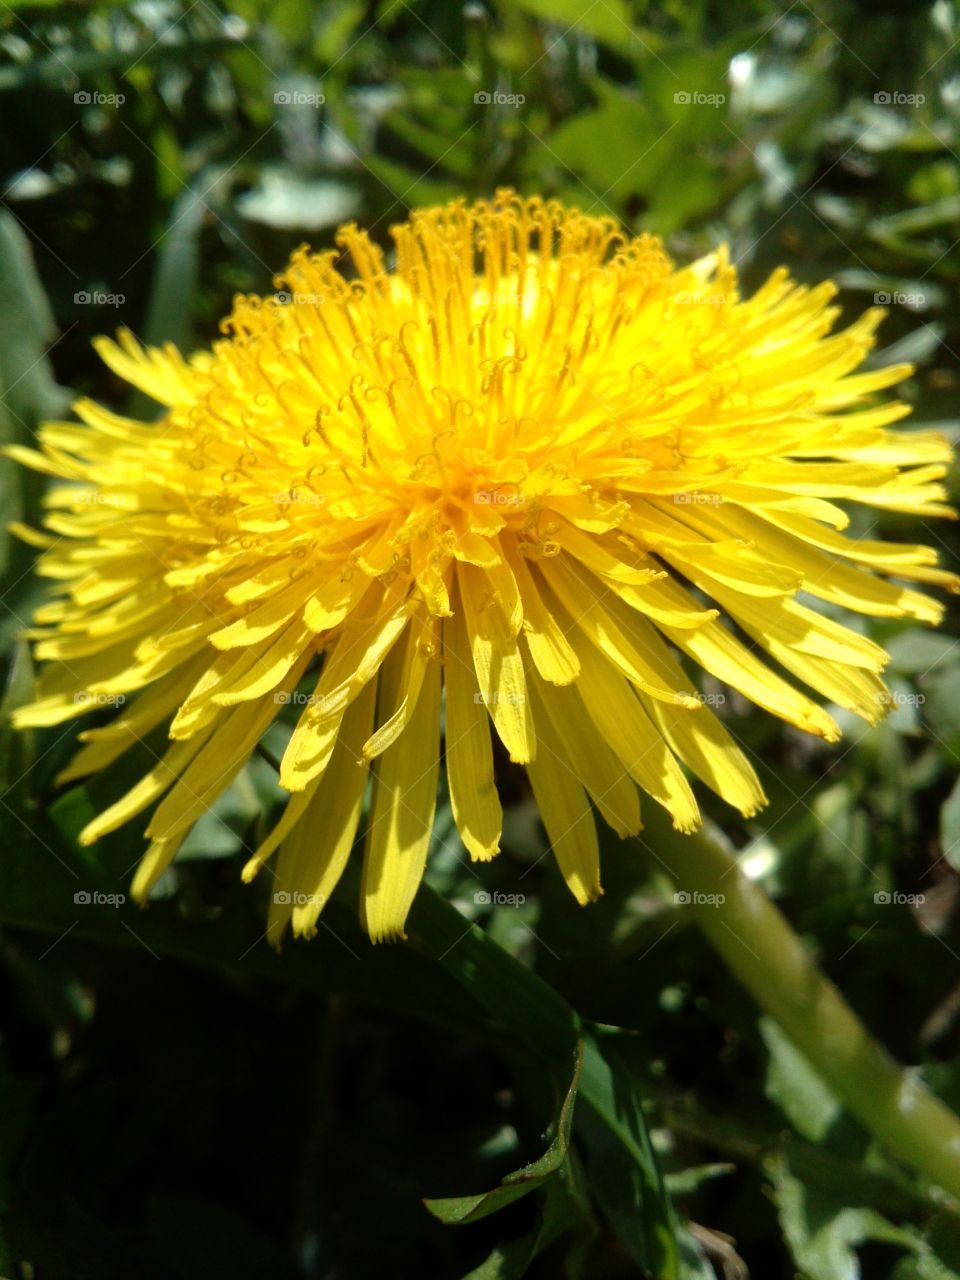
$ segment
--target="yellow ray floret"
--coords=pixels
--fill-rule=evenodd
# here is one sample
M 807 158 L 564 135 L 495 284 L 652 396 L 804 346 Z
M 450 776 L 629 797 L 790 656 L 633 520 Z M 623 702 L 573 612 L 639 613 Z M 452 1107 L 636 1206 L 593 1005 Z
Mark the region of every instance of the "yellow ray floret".
M 818 696 L 875 722 L 891 702 L 882 681 L 884 650 L 836 618 L 836 610 L 937 623 L 942 607 L 917 585 L 958 588 L 930 548 L 850 538 L 848 504 L 925 516 L 950 515 L 941 483 L 951 450 L 936 432 L 894 429 L 907 408 L 878 394 L 907 376 L 907 365 L 858 373 L 875 339 L 879 308 L 838 332 L 833 285 L 799 286 L 780 268 L 752 297 L 743 297 L 725 248 L 677 269 L 654 237 L 626 238 L 613 221 L 501 190 L 493 200 L 418 211 L 392 231 L 392 256 L 352 224 L 337 234 L 338 252 L 296 251 L 274 298 L 239 297 L 210 351 L 145 350 L 128 331 L 95 344 L 109 367 L 162 406 L 160 420 L 146 425 L 80 400 L 77 423 L 49 423 L 37 448 L 7 452 L 52 478 L 45 533 L 18 527 L 54 588 L 31 633 L 42 668 L 35 701 L 15 714 L 20 726 L 49 726 L 121 702 L 116 718 L 87 732 L 63 782 L 106 768 L 132 744 L 165 725 L 171 740 L 145 777 L 84 829 L 87 844 L 148 809 L 150 846 L 134 878 L 134 894 L 145 899 L 197 819 L 214 804 L 279 715 L 292 726 L 279 776 L 291 799 L 242 873 L 274 875 L 268 933 L 312 934 L 360 833 L 364 833 L 361 917 L 374 940 L 399 937 L 425 868 L 442 757 L 455 821 L 473 859 L 496 856 L 503 836 L 494 747 L 526 771 L 562 874 L 580 903 L 602 893 L 596 814 L 623 837 L 640 830 L 642 795 L 665 807 L 681 832 L 698 827 L 697 779 L 747 817 L 766 803 L 753 763 L 697 685 L 702 672 L 800 729 L 834 741 L 840 731 Z

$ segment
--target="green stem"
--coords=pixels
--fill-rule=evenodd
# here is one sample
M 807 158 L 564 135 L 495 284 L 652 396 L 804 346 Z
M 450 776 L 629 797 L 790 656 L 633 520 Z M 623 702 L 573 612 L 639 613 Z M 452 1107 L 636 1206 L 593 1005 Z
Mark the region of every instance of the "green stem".
M 784 1030 L 841 1101 L 888 1151 L 955 1197 L 960 1198 L 960 1119 L 874 1041 L 835 987 L 818 968 L 784 916 L 760 888 L 744 875 L 734 858 L 705 835 L 677 836 L 656 820 L 649 825 L 645 844 L 660 852 L 679 888 L 694 899 L 689 907 L 711 944 L 761 1007 Z M 696 894 L 717 896 L 714 902 L 697 903 Z

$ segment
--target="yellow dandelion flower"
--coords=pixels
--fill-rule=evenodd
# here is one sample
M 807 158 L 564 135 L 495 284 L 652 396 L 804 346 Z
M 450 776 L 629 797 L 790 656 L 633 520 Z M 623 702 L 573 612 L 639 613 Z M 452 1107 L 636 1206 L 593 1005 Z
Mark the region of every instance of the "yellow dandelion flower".
M 169 747 L 145 776 L 82 832 L 88 844 L 150 808 L 149 845 L 133 884 L 143 900 L 195 822 L 233 780 L 278 714 L 296 715 L 279 771 L 290 797 L 280 820 L 243 869 L 246 880 L 274 860 L 270 934 L 311 933 L 352 849 L 371 781 L 362 881 L 362 919 L 374 940 L 398 937 L 424 871 L 442 755 L 455 819 L 468 852 L 481 861 L 497 854 L 502 833 L 492 738 L 527 772 L 560 869 L 581 904 L 601 893 L 595 811 L 622 836 L 641 829 L 641 791 L 667 809 L 682 832 L 701 822 L 691 775 L 747 816 L 765 803 L 749 758 L 698 691 L 684 659 L 792 725 L 834 741 L 838 726 L 804 688 L 873 722 L 885 711 L 884 650 L 804 601 L 936 624 L 942 607 L 908 582 L 957 587 L 928 547 L 849 539 L 842 500 L 921 516 L 947 515 L 941 483 L 950 450 L 939 434 L 890 431 L 907 407 L 875 396 L 910 373 L 908 365 L 856 373 L 873 343 L 879 308 L 837 333 L 833 285 L 799 286 L 782 269 L 745 299 L 725 248 L 678 269 L 653 237 L 626 238 L 612 221 L 502 190 L 493 201 L 422 210 L 394 229 L 391 259 L 353 224 L 336 237 L 344 254 L 296 252 L 274 298 L 239 297 L 213 348 L 185 359 L 175 348 L 143 349 L 127 331 L 95 345 L 108 367 L 165 407 L 158 422 L 143 425 L 82 399 L 75 422 L 46 425 L 39 451 L 11 450 L 27 464 L 68 482 L 51 490 L 45 534 L 20 531 L 44 549 L 38 567 L 60 590 L 36 615 L 36 657 L 45 663 L 36 701 L 16 714 L 19 725 L 55 725 L 122 696 L 123 708 L 111 723 L 88 730 L 64 781 L 102 770 L 156 726 L 169 725 Z

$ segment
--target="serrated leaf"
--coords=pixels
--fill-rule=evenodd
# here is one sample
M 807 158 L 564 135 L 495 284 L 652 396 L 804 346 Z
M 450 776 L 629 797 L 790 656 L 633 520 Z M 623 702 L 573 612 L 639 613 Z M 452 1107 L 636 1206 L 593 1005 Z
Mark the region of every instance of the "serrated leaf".
M 869 1241 L 897 1245 L 913 1253 L 918 1251 L 918 1240 L 915 1234 L 890 1222 L 871 1207 L 852 1206 L 825 1194 L 794 1176 L 785 1156 L 773 1156 L 766 1162 L 785 1239 L 798 1266 L 808 1280 L 859 1280 L 861 1273 L 856 1249 Z

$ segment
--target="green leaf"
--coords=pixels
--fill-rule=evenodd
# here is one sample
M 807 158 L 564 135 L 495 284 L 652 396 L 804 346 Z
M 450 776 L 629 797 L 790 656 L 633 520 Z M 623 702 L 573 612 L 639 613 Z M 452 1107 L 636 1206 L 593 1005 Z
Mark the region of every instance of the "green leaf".
M 588 1188 L 579 1185 L 574 1160 L 569 1160 L 556 1178 L 546 1184 L 541 1198 L 542 1216 L 537 1229 L 518 1239 L 498 1244 L 480 1266 L 462 1280 L 512 1280 L 523 1275 L 535 1257 L 560 1237 L 573 1232 L 575 1237 L 568 1251 L 565 1275 L 580 1276 L 579 1264 L 598 1232 L 587 1199 Z
M 955 670 L 952 666 L 944 665 L 933 670 L 920 684 L 926 700 L 923 706 L 924 715 L 941 739 L 941 746 L 956 757 L 960 756 L 960 700 L 957 696 L 957 680 Z
M 872 1208 L 865 1206 L 853 1206 L 802 1181 L 793 1174 L 785 1156 L 769 1157 L 766 1167 L 772 1182 L 782 1230 L 796 1264 L 809 1280 L 855 1280 L 861 1274 L 856 1252 L 857 1247 L 869 1242 L 879 1242 L 899 1246 L 914 1253 L 919 1250 L 918 1237 L 912 1232 L 894 1225 Z
M 940 820 L 940 839 L 942 853 L 947 862 L 956 869 L 960 869 L 960 779 L 958 779 L 941 809 Z
M 500 1185 L 491 1191 L 472 1196 L 441 1199 L 426 1199 L 425 1205 L 438 1219 L 449 1225 L 460 1225 L 481 1219 L 539 1188 L 545 1180 L 558 1171 L 566 1160 L 577 1090 L 583 1059 L 582 1043 L 578 1042 L 574 1060 L 572 1078 L 555 1125 L 556 1133 L 546 1152 L 540 1159 L 506 1176 Z
M 931 359 L 940 346 L 946 331 L 945 325 L 926 322 L 902 338 L 872 354 L 867 363 L 867 368 L 884 368 L 904 362 L 924 365 Z
M 167 226 L 159 244 L 144 328 L 144 340 L 147 345 L 158 346 L 171 341 L 184 352 L 193 347 L 191 324 L 197 283 L 199 249 L 198 243 L 207 208 L 201 196 L 192 190 L 186 190 L 173 204 Z
M 960 214 L 960 196 L 953 195 L 923 206 L 906 210 L 894 215 L 877 217 L 868 223 L 867 232 L 868 236 L 884 247 L 896 253 L 920 260 L 939 258 L 937 240 L 924 243 L 921 238 L 924 233 L 954 226 Z
M 490 1027 L 527 1048 L 537 1060 L 558 1064 L 557 1071 L 566 1072 L 577 1051 L 580 1021 L 568 1003 L 549 984 L 518 962 L 426 885 L 422 887 L 416 898 L 407 927 L 412 947 L 433 959 L 454 976 L 467 994 L 486 1011 Z M 569 1079 L 568 1074 L 562 1083 L 565 1092 Z
M 689 1229 L 681 1229 L 678 1239 L 682 1280 L 716 1280 L 717 1273 L 700 1244 Z
M 376 180 L 376 185 L 380 187 L 380 198 L 389 204 L 389 197 L 393 198 L 393 210 L 400 214 L 413 207 L 435 203 L 443 203 L 462 195 L 461 186 L 456 181 L 446 180 L 438 167 L 419 173 L 384 156 L 374 155 L 365 160 L 365 166 Z
M 914 626 L 895 635 L 886 645 L 890 658 L 892 670 L 905 675 L 922 676 L 944 663 L 951 665 L 960 665 L 960 650 L 955 639 L 948 635 L 927 631 Z
M 425 125 L 415 120 L 408 110 L 391 112 L 385 119 L 385 124 L 402 139 L 442 173 L 452 174 L 464 181 L 469 181 L 475 169 L 475 159 L 468 148 L 451 147 L 451 140 L 464 130 L 465 125 L 461 122 L 456 132 L 451 134 L 449 130 Z M 465 99 L 469 91 L 467 81 L 461 81 L 461 89 Z
M 64 413 L 70 396 L 55 380 L 47 351 L 57 340 L 57 328 L 33 260 L 32 245 L 15 217 L 5 209 L 0 209 L 0 443 L 33 443 L 35 429 L 42 420 Z M 37 490 L 40 481 L 25 475 L 24 470 L 6 458 L 0 461 L 0 494 L 3 500 L 4 521 L 0 527 L 0 571 L 11 567 L 7 549 L 6 521 L 25 517 L 25 499 L 21 491 Z
M 3 789 L 9 803 L 12 792 L 19 798 L 29 793 L 30 769 L 36 755 L 36 733 L 32 730 L 17 730 L 12 726 L 11 717 L 13 711 L 29 701 L 33 692 L 33 667 L 29 647 L 25 641 L 19 639 L 13 646 L 7 682 L 0 708 L 0 776 L 3 780 Z
M 770 1059 L 765 1084 L 765 1095 L 778 1105 L 796 1130 L 804 1137 L 815 1143 L 821 1142 L 842 1112 L 841 1106 L 821 1078 L 777 1024 L 767 1017 L 760 1018 L 759 1029 L 770 1054 Z
M 505 1243 L 498 1244 L 480 1266 L 470 1271 L 462 1280 L 517 1280 L 525 1274 L 536 1253 L 537 1243 L 537 1233 L 532 1233 L 516 1240 Z
M 603 79 L 598 79 L 593 86 L 599 100 L 596 108 L 581 113 L 562 123 L 550 138 L 550 151 L 574 174 L 582 178 L 585 185 L 595 189 L 597 198 L 602 196 L 611 201 L 623 200 L 633 192 L 644 189 L 656 167 L 656 158 L 651 150 L 645 157 L 646 139 L 653 140 L 660 131 L 647 103 Z M 598 146 L 598 139 L 603 139 L 603 146 Z
M 736 1166 L 730 1163 L 712 1163 L 691 1167 L 677 1172 L 664 1174 L 664 1185 L 670 1196 L 675 1197 L 694 1194 L 705 1183 L 735 1172 Z
M 586 1038 L 581 1086 L 583 1131 L 588 1150 L 592 1189 L 617 1235 L 634 1261 L 661 1280 L 673 1280 L 680 1275 L 676 1238 L 677 1224 L 651 1143 L 636 1080 L 608 1038 Z
M 644 48 L 635 24 L 623 0 L 608 0 L 596 5 L 585 5 L 579 0 L 518 0 L 518 7 L 532 15 L 562 27 L 565 34 L 573 38 L 591 36 L 612 48 L 628 54 L 642 54 Z
M 0 210 L 0 389 L 3 405 L 19 419 L 38 420 L 62 411 L 68 398 L 67 393 L 55 383 L 49 361 L 46 357 L 48 347 L 56 340 L 57 328 L 34 263 L 31 244 L 16 218 L 6 210 Z

